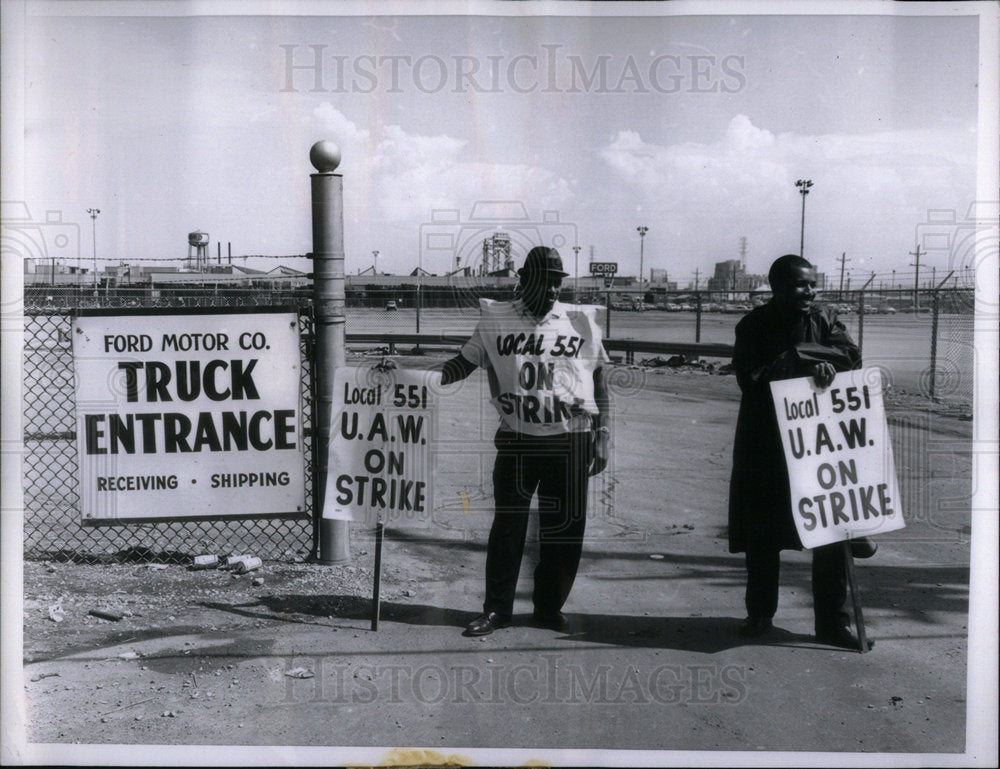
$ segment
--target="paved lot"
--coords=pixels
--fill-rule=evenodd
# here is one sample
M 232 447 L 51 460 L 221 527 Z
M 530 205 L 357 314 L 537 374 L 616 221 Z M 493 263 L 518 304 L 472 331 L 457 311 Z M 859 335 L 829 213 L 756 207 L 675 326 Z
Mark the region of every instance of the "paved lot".
M 266 563 L 257 587 L 244 577 L 143 564 L 106 566 L 28 563 L 25 580 L 25 685 L 28 733 L 32 742 L 179 745 L 378 746 L 364 755 L 369 763 L 391 746 L 418 746 L 487 763 L 475 748 L 497 748 L 513 762 L 599 763 L 615 757 L 599 753 L 555 753 L 561 749 L 633 751 L 821 751 L 958 754 L 965 749 L 969 572 L 971 423 L 905 398 L 893 400 L 890 420 L 908 527 L 883 538 L 876 558 L 858 564 L 865 619 L 877 646 L 865 656 L 813 642 L 808 553 L 785 553 L 776 632 L 759 642 L 745 643 L 735 634 L 742 612 L 743 558 L 726 552 L 725 509 L 737 396 L 734 378 L 696 372 L 620 370 L 617 374 L 613 463 L 594 487 L 584 560 L 566 611 L 572 623 L 564 634 L 529 627 L 531 556 L 523 568 L 515 626 L 478 640 L 459 634 L 481 605 L 485 534 L 490 520 L 491 415 L 481 419 L 485 380 L 475 375 L 451 396 L 442 416 L 442 438 L 457 453 L 436 480 L 434 521 L 387 528 L 381 622 L 377 633 L 369 629 L 373 544 L 370 529 L 353 530 L 351 565 Z M 294 760 L 342 763 L 352 759 L 348 751 L 278 755 L 263 751 L 245 756 L 248 762 Z M 96 605 L 122 607 L 132 615 L 115 624 L 86 615 Z M 666 755 L 635 752 L 616 756 L 619 763 L 665 763 Z M 46 610 L 62 594 L 67 618 L 55 624 Z M 192 753 L 231 763 L 235 753 Z M 755 760 L 724 754 L 714 761 Z

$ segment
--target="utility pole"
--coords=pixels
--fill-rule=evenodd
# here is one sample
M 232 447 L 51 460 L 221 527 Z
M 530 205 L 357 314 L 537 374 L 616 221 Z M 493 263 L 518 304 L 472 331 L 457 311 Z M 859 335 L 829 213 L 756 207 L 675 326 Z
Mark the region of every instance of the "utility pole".
M 695 278 L 694 289 L 697 293 L 699 286 L 699 279 L 700 271 L 697 267 L 694 273 Z
M 916 248 L 915 252 L 909 252 L 910 255 L 915 257 L 915 262 L 910 265 L 915 267 L 915 272 L 913 298 L 913 310 L 915 314 L 919 312 L 919 269 L 921 252 L 919 243 Z
M 795 185 L 799 190 L 802 197 L 800 239 L 800 257 L 804 256 L 804 227 L 805 205 L 806 197 L 809 193 L 809 189 L 814 183 L 810 180 L 803 180 L 801 179 L 796 181 Z
M 846 258 L 846 252 L 842 252 L 842 255 L 840 259 L 840 280 L 838 296 L 838 300 L 842 300 L 842 295 L 844 288 L 844 274 L 845 264 L 851 260 Z M 849 286 L 849 280 L 848 282 L 848 288 Z
M 747 239 L 747 236 L 742 236 L 740 239 L 740 248 L 739 248 L 741 268 L 745 271 L 746 269 Z

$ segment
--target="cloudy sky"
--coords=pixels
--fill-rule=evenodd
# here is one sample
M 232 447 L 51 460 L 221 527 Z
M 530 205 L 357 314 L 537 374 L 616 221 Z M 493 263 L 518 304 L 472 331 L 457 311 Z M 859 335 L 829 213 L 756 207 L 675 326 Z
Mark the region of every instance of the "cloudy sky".
M 333 139 L 343 150 L 347 273 L 370 267 L 377 248 L 379 271 L 408 272 L 419 264 L 438 274 L 453 266 L 454 254 L 428 247 L 428 233 L 458 233 L 456 243 L 500 226 L 524 240 L 555 238 L 573 272 L 573 244 L 580 245 L 581 274 L 589 257 L 620 262 L 620 273 L 636 274 L 639 263 L 638 225 L 647 225 L 644 267 L 665 269 L 683 285 L 721 259 L 738 258 L 741 236 L 747 239 L 747 269 L 763 273 L 774 256 L 799 250 L 801 199 L 793 183 L 803 177 L 815 182 L 806 202 L 805 255 L 830 273 L 843 252 L 857 272 L 905 270 L 929 218 L 963 217 L 976 196 L 979 20 L 973 16 L 918 16 L 912 8 L 879 4 L 887 15 L 668 15 L 670 6 L 614 6 L 617 16 L 526 16 L 531 6 L 494 6 L 506 16 L 190 16 L 192 10 L 231 10 L 233 6 L 154 4 L 152 17 L 148 6 L 97 4 L 78 15 L 72 5 L 37 5 L 26 24 L 25 199 L 36 220 L 52 209 L 80 225 L 81 255 L 92 258 L 90 207 L 101 208 L 96 228 L 98 257 L 120 260 L 186 257 L 188 231 L 201 228 L 236 254 L 295 255 L 311 250 L 308 148 L 319 138 Z M 473 205 L 489 201 L 515 203 L 525 221 L 497 221 L 495 207 Z M 944 270 L 950 257 L 940 249 L 924 262 Z M 308 270 L 308 261 L 294 258 L 286 264 Z M 274 261 L 250 260 L 250 266 L 271 267 Z

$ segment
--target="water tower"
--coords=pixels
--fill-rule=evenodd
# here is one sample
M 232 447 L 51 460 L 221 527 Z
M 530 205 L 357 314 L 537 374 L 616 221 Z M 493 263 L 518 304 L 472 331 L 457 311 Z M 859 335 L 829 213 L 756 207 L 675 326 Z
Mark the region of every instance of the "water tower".
M 207 270 L 208 258 L 209 233 L 200 231 L 196 231 L 188 233 L 188 240 L 189 248 L 187 262 L 188 268 L 203 272 Z

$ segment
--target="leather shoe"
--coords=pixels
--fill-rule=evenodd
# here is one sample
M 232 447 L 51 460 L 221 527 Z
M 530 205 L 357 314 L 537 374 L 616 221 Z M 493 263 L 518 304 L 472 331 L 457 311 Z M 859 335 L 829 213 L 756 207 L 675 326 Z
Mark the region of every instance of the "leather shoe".
M 498 629 L 509 626 L 511 621 L 510 617 L 504 616 L 494 612 L 488 612 L 477 617 L 468 624 L 464 632 L 465 636 L 482 636 L 487 635 Z
M 739 635 L 748 638 L 758 637 L 768 632 L 773 626 L 771 618 L 749 616 L 742 623 L 739 630 Z
M 854 650 L 861 650 L 861 645 L 859 639 L 853 634 L 849 627 L 842 627 L 816 632 L 816 639 L 818 643 Z M 874 641 L 867 638 L 868 650 L 872 649 L 874 645 Z
M 568 625 L 568 620 L 561 611 L 547 612 L 534 611 L 532 621 L 535 626 L 558 631 L 564 630 Z
M 861 537 L 850 541 L 850 548 L 853 557 L 857 559 L 865 559 L 870 558 L 876 554 L 878 547 L 877 543 L 867 537 Z

